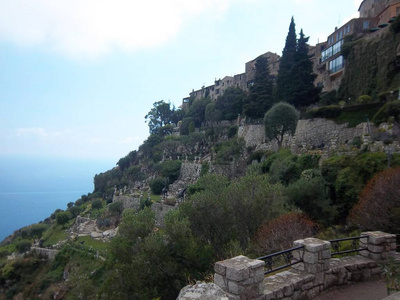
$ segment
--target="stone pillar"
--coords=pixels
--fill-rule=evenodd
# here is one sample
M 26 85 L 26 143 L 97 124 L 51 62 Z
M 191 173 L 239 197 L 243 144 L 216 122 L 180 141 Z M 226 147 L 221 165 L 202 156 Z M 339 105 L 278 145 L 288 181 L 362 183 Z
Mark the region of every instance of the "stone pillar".
M 372 232 L 365 232 L 361 233 L 361 236 L 368 236 L 368 238 L 364 238 L 360 239 L 360 247 L 368 250 L 360 251 L 360 255 L 376 260 L 383 260 L 387 259 L 391 256 L 394 256 L 396 251 L 396 237 L 394 234 L 390 234 L 378 231 Z
M 215 268 L 214 283 L 227 293 L 230 299 L 237 300 L 248 300 L 252 299 L 259 300 L 263 299 L 263 291 L 264 269 L 265 261 L 250 259 L 244 256 L 237 256 L 237 257 L 216 263 Z
M 303 263 L 304 267 L 304 271 L 310 274 L 317 274 L 325 271 L 330 268 L 331 250 L 331 243 L 329 242 L 314 238 L 309 238 L 302 240 L 298 240 L 294 242 L 294 247 L 304 246 Z M 297 255 L 301 255 L 301 250 L 299 250 Z

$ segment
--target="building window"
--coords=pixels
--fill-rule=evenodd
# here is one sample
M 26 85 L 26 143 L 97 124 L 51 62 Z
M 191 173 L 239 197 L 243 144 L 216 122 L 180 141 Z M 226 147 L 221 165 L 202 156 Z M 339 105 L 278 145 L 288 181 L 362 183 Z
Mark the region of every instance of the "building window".
M 322 62 L 335 55 L 340 52 L 343 44 L 343 40 L 341 40 L 337 43 L 336 43 L 332 46 L 327 49 L 321 53 L 321 62 Z
M 369 21 L 363 21 L 363 29 L 368 29 L 370 25 L 369 26 Z
M 329 71 L 333 73 L 337 72 L 338 71 L 344 67 L 343 60 L 343 56 L 339 56 L 339 57 L 329 62 Z

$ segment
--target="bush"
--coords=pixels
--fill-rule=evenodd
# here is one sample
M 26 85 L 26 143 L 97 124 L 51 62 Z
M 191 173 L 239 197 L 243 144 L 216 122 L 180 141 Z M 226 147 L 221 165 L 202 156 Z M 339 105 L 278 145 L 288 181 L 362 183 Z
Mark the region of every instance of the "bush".
M 64 225 L 68 222 L 71 217 L 70 213 L 66 211 L 60 211 L 62 212 L 58 212 L 56 216 L 57 224 L 62 226 L 64 229 Z
M 395 34 L 399 33 L 400 31 L 400 17 L 398 16 L 397 16 L 393 23 L 392 23 L 390 27 L 390 31 Z
M 19 253 L 23 253 L 30 250 L 31 246 L 31 242 L 28 240 L 22 240 L 16 243 L 16 248 Z
M 188 135 L 190 133 L 189 130 L 189 125 L 193 122 L 193 118 L 191 117 L 187 117 L 182 120 L 182 123 L 180 129 L 180 134 L 183 135 Z
M 362 95 L 357 99 L 357 103 L 363 104 L 370 103 L 373 101 L 372 97 L 368 95 Z
M 374 124 L 379 125 L 382 123 L 388 122 L 390 117 L 394 117 L 394 118 L 398 123 L 400 120 L 400 100 L 395 100 L 397 101 L 390 102 L 385 104 L 374 116 L 372 120 Z
M 360 199 L 356 206 L 351 211 L 349 217 L 349 222 L 360 227 L 363 230 L 379 230 L 389 232 L 396 232 L 399 230 L 398 211 L 400 208 L 400 195 L 398 192 L 398 184 L 400 181 L 400 167 L 388 169 L 374 176 L 368 183 L 360 194 Z
M 310 110 L 305 113 L 305 118 L 335 118 L 339 117 L 342 111 L 341 107 L 338 105 L 329 105 L 331 106 L 326 106 L 318 108 L 315 108 Z
M 257 234 L 256 243 L 259 249 L 260 253 L 268 254 L 284 250 L 292 247 L 293 241 L 313 236 L 317 228 L 317 224 L 304 214 L 296 212 L 292 212 L 281 216 L 269 223 L 264 223 L 260 228 Z
M 159 177 L 158 178 L 151 180 L 149 184 L 150 186 L 150 188 L 153 194 L 158 195 L 160 195 L 162 191 L 162 189 L 166 186 L 166 182 L 165 178 Z
M 230 126 L 228 130 L 228 138 L 230 139 L 234 137 L 234 135 L 235 137 L 238 131 L 238 126 Z
M 180 174 L 180 170 L 182 162 L 180 161 L 174 160 L 172 161 L 165 161 L 162 163 L 161 170 L 161 175 L 164 177 L 168 177 L 169 179 L 169 183 L 172 183 L 178 179 Z
M 108 208 L 111 213 L 120 214 L 122 213 L 123 209 L 123 205 L 122 201 L 117 201 L 113 203 L 111 203 L 108 207 Z

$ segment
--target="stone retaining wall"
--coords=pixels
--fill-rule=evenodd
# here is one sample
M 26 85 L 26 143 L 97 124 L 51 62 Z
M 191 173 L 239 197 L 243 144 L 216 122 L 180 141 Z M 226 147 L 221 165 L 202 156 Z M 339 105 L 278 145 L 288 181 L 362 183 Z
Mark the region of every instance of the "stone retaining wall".
M 31 252 L 35 252 L 43 256 L 45 256 L 49 259 L 51 260 L 55 258 L 55 257 L 58 252 L 58 250 L 48 249 L 47 248 L 31 247 Z
M 362 123 L 353 128 L 349 128 L 347 124 L 337 124 L 333 121 L 316 117 L 315 119 L 303 120 L 299 120 L 297 126 L 296 131 L 294 136 L 286 135 L 281 146 L 291 149 L 292 153 L 297 154 L 301 153 L 306 149 L 319 149 L 327 151 L 335 150 L 340 150 L 340 148 L 351 148 L 351 142 L 357 137 L 362 137 L 367 131 L 367 123 Z M 240 125 L 238 132 L 238 136 L 244 139 L 247 147 L 255 147 L 256 150 L 268 150 L 275 151 L 279 149 L 276 141 L 269 141 L 265 137 L 264 124 L 252 125 Z M 370 123 L 371 128 L 374 126 Z
M 113 202 L 120 201 L 123 203 L 123 209 L 131 208 L 138 209 L 139 209 L 140 203 L 140 199 L 132 196 L 126 195 L 122 195 L 118 196 L 114 195 L 113 198 Z
M 312 299 L 323 291 L 354 282 L 370 280 L 381 275 L 381 269 L 379 263 L 391 256 L 396 257 L 395 235 L 379 232 L 366 232 L 361 235 L 369 237 L 361 239 L 361 247 L 368 250 L 361 251 L 359 255 L 340 258 L 331 258 L 331 242 L 311 238 L 295 241 L 294 247 L 303 246 L 303 250 L 299 250 L 294 253 L 294 258 L 303 257 L 303 262 L 294 266 L 287 271 L 281 272 L 265 278 L 263 273 L 265 261 L 255 260 L 242 256 L 215 263 L 214 283 L 220 287 L 225 292 L 229 299 L 247 299 L 268 300 L 289 299 L 293 300 L 300 299 Z

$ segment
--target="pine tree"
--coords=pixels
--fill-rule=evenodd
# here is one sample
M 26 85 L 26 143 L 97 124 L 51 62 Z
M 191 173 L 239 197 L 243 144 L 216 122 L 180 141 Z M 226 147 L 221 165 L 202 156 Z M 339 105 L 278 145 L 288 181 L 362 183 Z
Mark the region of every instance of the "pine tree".
M 273 92 L 273 83 L 269 71 L 268 61 L 267 57 L 263 56 L 259 56 L 256 60 L 256 71 L 254 83 L 250 88 L 249 94 L 245 101 L 244 106 L 244 112 L 247 117 L 254 118 L 262 118 L 266 112 L 271 108 L 274 103 Z
M 293 92 L 291 84 L 293 80 L 293 67 L 295 63 L 295 59 L 297 48 L 296 32 L 295 27 L 294 19 L 292 16 L 291 22 L 289 27 L 289 31 L 287 36 L 285 46 L 283 50 L 278 73 L 277 78 L 277 96 L 278 100 L 283 101 L 290 102 L 291 96 Z

